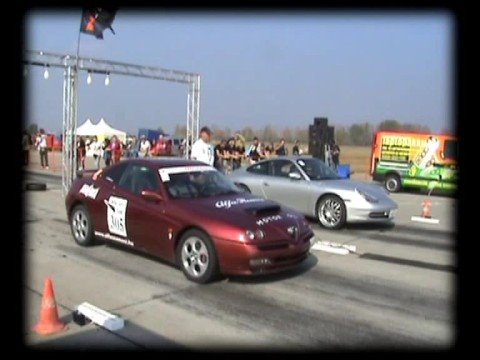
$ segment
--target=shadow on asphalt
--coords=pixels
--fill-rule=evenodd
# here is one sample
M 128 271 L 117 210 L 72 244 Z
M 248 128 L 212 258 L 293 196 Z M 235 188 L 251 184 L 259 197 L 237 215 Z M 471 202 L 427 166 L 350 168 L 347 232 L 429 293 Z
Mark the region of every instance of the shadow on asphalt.
M 314 267 L 318 263 L 318 259 L 312 252 L 298 267 L 276 273 L 270 274 L 261 274 L 250 276 L 227 276 L 229 281 L 235 283 L 256 284 L 273 282 L 280 281 L 299 276 L 307 272 Z
M 337 232 L 341 232 L 344 230 L 379 230 L 383 231 L 392 229 L 396 226 L 394 222 L 376 222 L 354 223 L 347 223 L 343 229 L 335 230 L 325 228 L 319 224 L 315 218 L 311 217 L 306 217 L 310 224 L 314 229 L 320 229 L 326 231 Z
M 65 331 L 65 334 L 60 333 L 55 337 L 30 346 L 33 349 L 38 349 L 45 350 L 49 349 L 56 350 L 105 350 L 128 349 L 147 349 L 170 350 L 186 350 L 185 347 L 171 340 L 142 327 L 126 319 L 124 328 L 113 332 L 100 327 L 92 323 L 88 323 L 82 327 L 74 323 L 72 314 L 61 317 L 61 321 L 67 324 L 70 328 Z

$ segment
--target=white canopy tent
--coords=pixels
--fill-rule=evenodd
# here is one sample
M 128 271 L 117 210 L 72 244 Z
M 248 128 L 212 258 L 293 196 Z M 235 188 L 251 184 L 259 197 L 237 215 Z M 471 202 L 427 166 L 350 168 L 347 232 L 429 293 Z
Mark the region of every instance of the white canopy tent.
M 84 136 L 97 136 L 98 140 L 101 141 L 106 137 L 110 137 L 116 135 L 124 144 L 126 141 L 127 133 L 123 131 L 116 129 L 112 128 L 102 117 L 97 124 L 93 124 L 89 118 L 81 125 L 77 129 L 77 135 Z
M 90 119 L 87 119 L 84 123 L 77 128 L 77 135 L 82 136 L 92 136 L 92 134 L 96 135 L 96 131 L 95 124 L 94 126 Z

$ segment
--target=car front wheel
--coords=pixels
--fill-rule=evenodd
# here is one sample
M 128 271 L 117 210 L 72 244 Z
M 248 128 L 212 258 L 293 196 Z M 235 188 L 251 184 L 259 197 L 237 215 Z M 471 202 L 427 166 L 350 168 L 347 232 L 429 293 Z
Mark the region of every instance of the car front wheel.
M 317 217 L 319 221 L 322 226 L 328 229 L 339 229 L 345 225 L 346 221 L 346 208 L 344 202 L 338 196 L 332 195 L 327 195 L 320 200 L 317 206 Z
M 218 274 L 218 265 L 217 256 L 212 242 L 206 234 L 198 230 L 188 230 L 182 237 L 177 248 L 177 259 L 185 276 L 190 280 L 199 283 L 206 283 L 212 281 Z
M 94 239 L 92 224 L 91 219 L 87 209 L 84 205 L 77 205 L 72 211 L 70 218 L 70 222 L 71 230 L 75 241 L 78 245 L 85 246 L 93 245 Z

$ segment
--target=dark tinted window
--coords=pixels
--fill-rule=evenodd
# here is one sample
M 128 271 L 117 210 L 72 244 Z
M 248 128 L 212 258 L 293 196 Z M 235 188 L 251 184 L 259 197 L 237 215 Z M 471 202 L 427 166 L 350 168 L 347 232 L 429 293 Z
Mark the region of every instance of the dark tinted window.
M 195 171 L 182 173 L 172 174 L 169 175 L 169 180 L 164 183 L 170 195 L 174 198 L 186 198 L 211 197 L 215 196 L 240 193 L 238 189 L 230 179 L 218 171 Z
M 135 194 L 140 195 L 143 190 L 157 191 L 159 189 L 159 185 L 158 180 L 154 172 L 148 167 L 143 165 L 131 164 L 126 170 L 120 180 L 118 186 Z
M 248 168 L 247 167 L 247 171 L 255 174 L 264 175 L 269 175 L 269 171 L 270 163 L 272 162 L 266 161 L 268 162 L 263 162 L 252 165 Z
M 273 175 L 276 177 L 280 177 L 289 178 L 289 173 L 292 172 L 299 172 L 296 168 L 295 164 L 288 160 L 274 160 L 273 163 Z
M 111 167 L 105 171 L 104 176 L 104 178 L 116 184 L 118 184 L 128 164 L 126 163 L 121 163 L 117 165 L 112 167 Z
M 455 140 L 447 140 L 445 141 L 444 150 L 444 157 L 447 159 L 452 159 L 456 160 L 458 155 L 458 142 Z
M 329 167 L 322 161 L 318 159 L 314 158 L 303 158 L 297 160 L 297 163 L 308 176 L 312 180 L 319 180 L 340 179 L 337 173 Z

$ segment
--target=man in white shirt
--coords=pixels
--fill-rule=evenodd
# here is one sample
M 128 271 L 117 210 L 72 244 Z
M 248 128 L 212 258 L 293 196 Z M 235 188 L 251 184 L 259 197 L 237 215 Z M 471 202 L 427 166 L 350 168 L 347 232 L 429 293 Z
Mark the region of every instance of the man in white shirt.
M 48 151 L 47 136 L 45 133 L 44 129 L 40 129 L 40 132 L 36 140 L 36 145 L 39 151 L 40 155 L 41 164 L 42 168 L 44 168 L 49 169 L 48 158 Z
M 210 144 L 211 132 L 208 127 L 202 127 L 200 131 L 200 138 L 193 144 L 191 152 L 191 159 L 201 161 L 211 166 L 215 165 L 214 164 L 214 153 L 212 145 Z
M 148 157 L 150 152 L 151 146 L 151 145 L 149 141 L 144 134 L 141 136 L 140 147 L 140 157 Z

